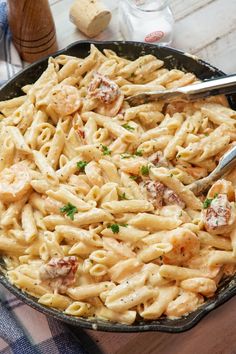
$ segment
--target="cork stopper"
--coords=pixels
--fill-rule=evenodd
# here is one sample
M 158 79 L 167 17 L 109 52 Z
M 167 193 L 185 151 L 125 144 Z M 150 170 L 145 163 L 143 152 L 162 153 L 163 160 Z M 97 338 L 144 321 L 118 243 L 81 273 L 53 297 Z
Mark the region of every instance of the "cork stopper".
M 111 19 L 111 13 L 103 4 L 100 0 L 76 0 L 72 5 L 70 9 L 70 18 L 71 22 L 75 24 L 81 32 L 85 34 L 86 36 L 91 38 L 96 36 L 100 33 L 108 26 Z

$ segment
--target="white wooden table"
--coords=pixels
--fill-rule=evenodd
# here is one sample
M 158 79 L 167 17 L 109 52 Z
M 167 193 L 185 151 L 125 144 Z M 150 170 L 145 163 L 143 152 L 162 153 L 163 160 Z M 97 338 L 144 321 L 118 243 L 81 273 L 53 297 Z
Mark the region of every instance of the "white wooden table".
M 227 73 L 236 73 L 236 0 L 170 0 L 171 7 L 173 11 L 175 19 L 174 38 L 172 46 L 195 55 L 209 62 Z M 74 41 L 82 39 L 86 39 L 69 20 L 69 9 L 74 0 L 50 0 L 56 26 L 59 49 L 63 48 Z M 96 39 L 103 40 L 116 40 L 123 39 L 119 31 L 117 7 L 120 0 L 102 0 L 112 9 L 113 17 L 109 28 L 99 35 Z
M 133 333 L 129 334 L 115 333 L 106 333 L 77 329 L 76 334 L 90 354 L 200 354 L 236 354 L 236 297 L 211 313 L 194 328 L 187 332 L 179 334 L 153 333 Z M 176 22 L 174 32 L 174 39 L 172 46 L 193 54 L 209 62 L 227 73 L 236 73 L 236 0 L 170 0 Z M 51 5 L 56 25 L 59 48 L 63 48 L 74 41 L 85 38 L 69 20 L 69 8 L 74 0 L 50 0 Z M 97 40 L 115 40 L 123 39 L 119 31 L 117 11 L 118 0 L 104 0 L 113 11 L 113 18 L 109 28 L 100 35 Z

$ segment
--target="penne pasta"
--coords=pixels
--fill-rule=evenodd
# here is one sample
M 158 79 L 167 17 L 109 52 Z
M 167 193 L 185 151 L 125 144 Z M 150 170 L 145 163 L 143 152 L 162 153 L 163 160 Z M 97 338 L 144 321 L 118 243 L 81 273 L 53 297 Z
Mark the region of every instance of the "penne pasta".
M 133 60 L 121 57 L 109 49 L 99 50 L 92 43 L 89 55 L 84 58 L 62 54 L 48 59 L 48 65 L 36 82 L 27 84 L 22 89 L 25 95 L 0 102 L 0 252 L 6 268 L 5 275 L 12 284 L 37 299 L 40 304 L 72 316 L 114 322 L 131 325 L 136 321 L 148 321 L 166 317 L 170 319 L 188 315 L 216 293 L 220 280 L 236 273 L 236 193 L 235 170 L 213 184 L 207 193 L 196 196 L 188 186 L 209 175 L 225 153 L 234 146 L 236 138 L 236 112 L 228 106 L 227 98 L 223 96 L 190 102 L 173 98 L 131 106 L 127 97 L 138 93 L 172 89 L 199 82 L 193 73 L 164 67 L 164 62 L 151 54 L 143 55 Z

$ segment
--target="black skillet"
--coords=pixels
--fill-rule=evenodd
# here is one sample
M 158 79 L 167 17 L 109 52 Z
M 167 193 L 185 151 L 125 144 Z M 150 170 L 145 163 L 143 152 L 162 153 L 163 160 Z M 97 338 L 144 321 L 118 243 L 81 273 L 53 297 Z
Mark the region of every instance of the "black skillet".
M 114 332 L 130 332 L 159 331 L 172 333 L 185 331 L 195 325 L 208 313 L 228 300 L 236 294 L 236 276 L 225 278 L 221 283 L 214 297 L 206 301 L 200 308 L 186 316 L 177 319 L 171 320 L 164 317 L 157 320 L 136 322 L 132 325 L 119 324 L 95 319 L 89 320 L 66 315 L 59 311 L 42 305 L 37 303 L 37 299 L 23 292 L 10 283 L 5 277 L 3 272 L 0 272 L 0 283 L 4 285 L 7 289 L 24 302 L 39 311 L 71 325 L 89 329 Z M 55 53 L 53 56 L 64 54 L 83 58 L 89 54 L 90 44 L 93 43 L 101 50 L 106 48 L 115 51 L 118 55 L 129 59 L 133 59 L 146 54 L 152 54 L 163 60 L 168 69 L 176 68 L 188 72 L 192 72 L 201 80 L 224 76 L 224 73 L 211 65 L 193 56 L 171 48 L 142 43 L 125 41 L 105 42 L 78 41 L 64 49 Z M 0 99 L 1 101 L 22 95 L 21 86 L 35 82 L 47 66 L 47 57 L 31 65 L 9 80 L 0 90 Z M 236 109 L 236 95 L 231 95 L 228 98 L 231 108 Z

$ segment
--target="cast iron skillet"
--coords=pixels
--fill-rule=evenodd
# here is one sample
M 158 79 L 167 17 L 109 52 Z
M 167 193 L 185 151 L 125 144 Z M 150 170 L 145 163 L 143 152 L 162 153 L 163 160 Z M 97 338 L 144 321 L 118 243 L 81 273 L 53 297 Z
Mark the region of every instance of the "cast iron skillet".
M 118 324 L 95 319 L 91 320 L 73 317 L 62 313 L 54 309 L 38 304 L 35 298 L 23 292 L 10 283 L 4 275 L 3 270 L 0 270 L 0 282 L 11 292 L 27 304 L 46 315 L 49 315 L 68 324 L 89 329 L 116 332 L 131 332 L 154 331 L 171 332 L 169 333 L 181 332 L 191 328 L 199 322 L 202 317 L 212 310 L 228 300 L 236 294 L 236 276 L 225 278 L 221 283 L 214 298 L 207 300 L 200 308 L 186 316 L 173 320 L 162 318 L 152 321 L 140 321 L 130 325 Z M 113 50 L 119 55 L 130 59 L 134 59 L 145 54 L 152 54 L 163 60 L 167 68 L 177 68 L 185 71 L 192 72 L 199 78 L 203 80 L 215 77 L 224 76 L 223 72 L 203 61 L 190 55 L 171 48 L 136 42 L 101 42 L 79 41 L 52 55 L 65 54 L 78 57 L 85 57 L 89 54 L 90 44 L 93 43 L 101 50 L 106 48 Z M 47 57 L 29 66 L 14 77 L 3 86 L 0 91 L 0 100 L 4 100 L 22 95 L 21 88 L 26 84 L 33 83 L 47 67 Z M 236 109 L 236 97 L 230 96 L 228 97 L 231 107 Z M 2 267 L 5 267 L 3 262 Z

